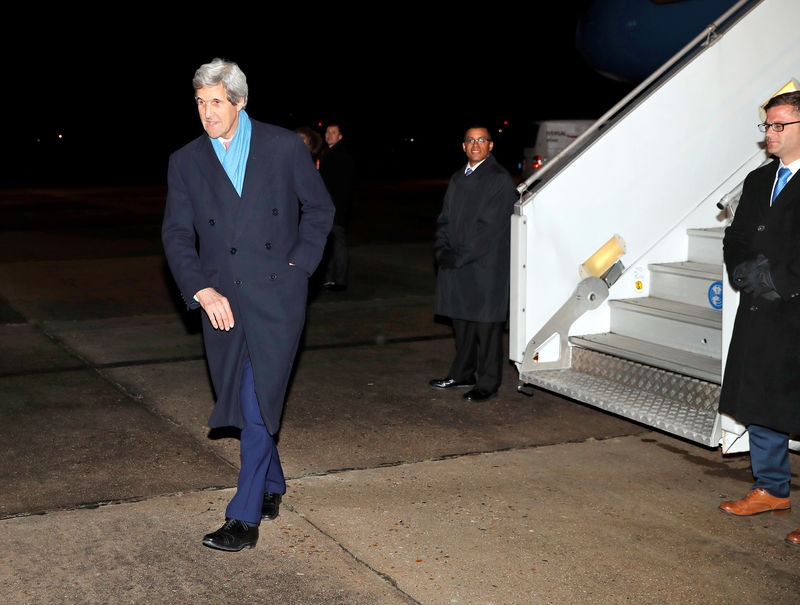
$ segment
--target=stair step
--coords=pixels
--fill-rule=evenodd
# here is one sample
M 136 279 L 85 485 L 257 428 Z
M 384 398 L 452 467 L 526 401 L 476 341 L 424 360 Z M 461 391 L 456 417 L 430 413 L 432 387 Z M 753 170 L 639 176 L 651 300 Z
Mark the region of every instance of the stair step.
M 718 359 L 721 358 L 722 340 L 722 316 L 721 311 L 654 297 L 610 300 L 611 318 L 610 332 Z
M 604 333 L 570 337 L 570 342 L 574 345 L 615 356 L 621 358 L 714 383 L 721 384 L 721 359 L 697 354 L 682 350 L 613 333 Z
M 722 270 L 719 264 L 702 263 L 694 261 L 682 261 L 681 262 L 650 264 L 649 268 L 651 276 L 650 296 L 663 299 L 672 300 L 702 307 L 708 307 L 714 309 L 722 309 Z
M 693 229 L 688 229 L 687 233 L 689 237 L 688 254 L 688 259 L 693 261 L 723 265 L 722 240 L 724 236 L 725 227 L 713 227 L 715 228 Z
M 719 428 L 717 422 L 717 412 L 720 389 L 719 385 L 659 369 L 578 347 L 572 347 L 572 368 L 557 370 L 527 371 L 520 376 L 523 381 L 619 415 L 711 447 L 716 447 L 719 442 Z

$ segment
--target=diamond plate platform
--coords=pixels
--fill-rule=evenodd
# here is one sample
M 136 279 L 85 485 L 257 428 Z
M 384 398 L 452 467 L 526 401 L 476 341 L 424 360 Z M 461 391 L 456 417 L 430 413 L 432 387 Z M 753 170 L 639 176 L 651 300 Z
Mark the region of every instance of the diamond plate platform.
M 569 337 L 569 342 L 583 348 L 589 349 L 645 365 L 663 369 L 668 371 L 714 383 L 721 384 L 721 360 L 717 358 L 701 355 L 678 349 L 613 333 L 602 333 L 598 334 Z
M 720 433 L 717 410 L 721 386 L 711 383 L 578 347 L 572 347 L 572 365 L 570 369 L 533 371 L 521 375 L 521 380 L 625 417 L 710 447 L 719 446 Z

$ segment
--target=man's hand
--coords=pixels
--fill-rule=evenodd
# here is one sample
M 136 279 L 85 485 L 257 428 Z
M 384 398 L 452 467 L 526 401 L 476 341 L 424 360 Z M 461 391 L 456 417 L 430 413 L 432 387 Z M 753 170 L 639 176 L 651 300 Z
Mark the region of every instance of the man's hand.
M 213 287 L 209 287 L 197 292 L 195 296 L 203 309 L 206 313 L 213 327 L 217 329 L 228 331 L 234 327 L 234 320 L 228 299 L 220 294 Z
M 771 278 L 770 271 L 769 262 L 763 254 L 759 254 L 755 260 L 746 261 L 736 266 L 733 272 L 733 279 L 734 283 L 739 289 L 756 297 L 762 296 L 770 300 L 775 300 L 780 298 L 775 289 Z
M 444 269 L 447 270 L 456 268 L 456 256 L 454 251 L 450 248 L 446 248 L 441 251 L 439 255 L 438 262 L 440 269 Z

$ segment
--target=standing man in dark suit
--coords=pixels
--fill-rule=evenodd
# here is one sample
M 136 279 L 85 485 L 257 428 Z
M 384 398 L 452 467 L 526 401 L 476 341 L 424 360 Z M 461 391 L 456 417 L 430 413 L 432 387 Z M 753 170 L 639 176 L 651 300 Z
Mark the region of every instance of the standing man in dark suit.
M 319 161 L 319 170 L 326 187 L 332 198 L 335 208 L 334 222 L 328 240 L 328 247 L 323 287 L 335 291 L 346 290 L 348 282 L 349 258 L 346 237 L 346 230 L 351 208 L 354 184 L 354 161 L 342 142 L 343 136 L 340 124 L 332 123 L 327 126 L 325 134 L 326 147 L 323 151 Z
M 234 426 L 241 429 L 241 466 L 236 493 L 227 508 L 225 524 L 217 531 L 203 537 L 204 546 L 233 552 L 256 545 L 260 520 L 276 518 L 285 482 L 274 438 L 279 428 L 286 387 L 304 322 L 308 281 L 320 259 L 333 216 L 332 202 L 301 138 L 295 133 L 250 119 L 244 109 L 248 98 L 246 77 L 237 64 L 217 59 L 199 68 L 192 79 L 199 116 L 206 133 L 170 156 L 167 200 L 161 235 L 170 268 L 189 309 L 202 308 L 204 344 L 217 401 L 209 420 L 209 427 Z
M 513 179 L 491 154 L 493 143 L 487 128 L 475 126 L 466 132 L 462 146 L 468 160 L 467 164 L 452 177 L 444 198 L 443 209 L 437 221 L 434 250 L 439 269 L 436 292 L 435 310 L 437 314 L 452 318 L 456 348 L 455 358 L 446 377 L 428 382 L 435 388 L 444 389 L 472 387 L 464 396 L 467 401 L 482 402 L 496 396 L 501 381 L 503 361 L 503 333 L 509 305 L 510 251 L 510 219 L 517 197 Z
M 800 166 L 800 92 L 790 92 L 773 97 L 766 106 L 766 122 L 759 127 L 764 132 L 767 150 L 777 160 L 750 173 L 745 181 L 736 214 L 724 237 L 724 257 L 731 283 L 740 289 L 740 299 L 727 358 L 719 409 L 747 426 L 749 434 L 751 464 L 755 482 L 752 489 L 743 499 L 721 503 L 719 508 L 734 515 L 747 516 L 769 511 L 789 510 L 791 477 L 788 450 L 789 433 L 800 434 L 800 179 L 796 176 Z M 786 537 L 787 542 L 800 546 L 799 528 Z

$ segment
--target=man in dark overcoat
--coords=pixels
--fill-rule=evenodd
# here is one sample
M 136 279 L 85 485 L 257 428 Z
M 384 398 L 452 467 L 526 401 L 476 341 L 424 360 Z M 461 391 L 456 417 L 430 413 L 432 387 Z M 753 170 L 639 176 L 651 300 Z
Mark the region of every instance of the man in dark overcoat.
M 759 127 L 764 131 L 767 150 L 776 160 L 750 173 L 745 180 L 738 208 L 723 240 L 724 258 L 731 283 L 740 290 L 740 299 L 727 358 L 719 409 L 748 427 L 751 461 L 755 483 L 744 499 L 720 503 L 720 508 L 729 513 L 742 516 L 790 509 L 790 466 L 788 452 L 789 434 L 800 434 L 800 178 L 793 177 L 800 168 L 800 91 L 774 96 L 766 106 L 766 122 Z M 800 544 L 799 528 L 787 536 L 788 543 Z
M 439 269 L 436 288 L 435 313 L 452 319 L 455 338 L 456 354 L 446 378 L 430 380 L 430 386 L 441 389 L 472 387 L 464 396 L 467 401 L 480 402 L 496 396 L 502 378 L 503 356 L 503 334 L 508 312 L 510 268 L 510 219 L 517 196 L 513 179 L 491 154 L 493 142 L 487 128 L 475 127 L 466 132 L 462 147 L 468 159 L 467 164 L 452 176 L 444 198 L 443 207 L 437 221 L 434 250 Z
M 344 136 L 340 124 L 331 123 L 326 127 L 325 136 L 326 146 L 319 159 L 319 171 L 335 206 L 334 222 L 328 238 L 328 246 L 325 257 L 325 272 L 323 280 L 323 287 L 335 291 L 345 290 L 348 284 L 349 256 L 346 234 L 352 203 L 354 189 L 355 167 L 354 161 L 342 140 Z
M 250 119 L 244 110 L 248 91 L 245 76 L 236 64 L 217 59 L 198 68 L 193 83 L 200 118 L 207 132 L 170 156 L 167 200 L 162 229 L 162 238 L 168 263 L 182 295 L 190 309 L 202 308 L 204 344 L 217 401 L 209 419 L 209 427 L 235 426 L 241 429 L 241 466 L 236 493 L 227 508 L 225 525 L 202 539 L 205 546 L 232 551 L 255 547 L 260 520 L 275 518 L 286 484 L 273 437 L 279 429 L 286 388 L 305 318 L 308 279 L 319 263 L 335 209 L 302 139 L 292 132 Z

